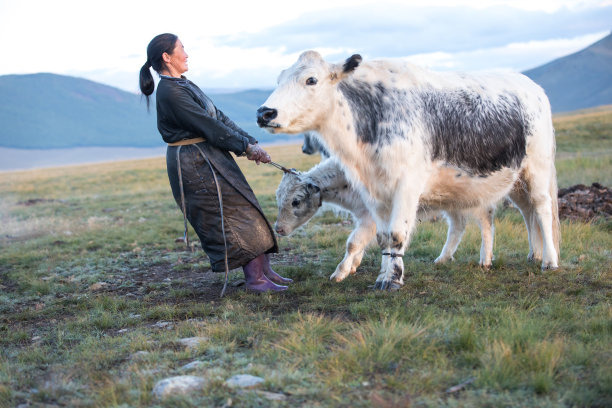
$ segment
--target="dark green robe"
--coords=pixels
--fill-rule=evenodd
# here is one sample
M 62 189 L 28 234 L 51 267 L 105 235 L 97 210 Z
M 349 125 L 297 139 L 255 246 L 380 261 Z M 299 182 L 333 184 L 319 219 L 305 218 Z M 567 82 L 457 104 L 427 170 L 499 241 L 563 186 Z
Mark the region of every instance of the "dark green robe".
M 230 269 L 238 268 L 263 253 L 278 252 L 277 244 L 272 227 L 267 220 L 253 192 L 230 152 L 239 155 L 244 153 L 249 143 L 253 144 L 257 141 L 245 132 L 214 106 L 212 102 L 197 86 L 187 79 L 162 76 L 157 88 L 156 99 L 158 129 L 165 142 L 171 143 L 186 139 L 202 137 L 207 140 L 198 144 L 214 168 L 222 195 L 225 230 L 228 248 L 228 261 Z M 209 257 L 213 271 L 224 271 L 224 247 L 217 190 L 211 171 L 205 159 L 195 145 L 180 146 L 180 157 L 187 217 L 200 239 L 203 248 Z M 175 199 L 180 208 L 181 203 L 176 153 L 179 147 L 168 146 L 166 158 L 169 181 Z

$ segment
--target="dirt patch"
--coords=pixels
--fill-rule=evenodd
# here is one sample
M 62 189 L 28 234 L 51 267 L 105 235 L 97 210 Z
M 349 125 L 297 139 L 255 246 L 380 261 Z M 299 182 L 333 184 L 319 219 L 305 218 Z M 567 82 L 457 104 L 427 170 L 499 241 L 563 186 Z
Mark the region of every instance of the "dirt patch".
M 225 272 L 214 272 L 209 268 L 198 270 L 191 268 L 176 268 L 177 264 L 163 264 L 151 265 L 133 269 L 127 274 L 116 275 L 101 284 L 89 286 L 88 291 L 94 295 L 106 293 L 139 300 L 145 298 L 150 302 L 155 304 L 168 303 L 181 303 L 194 300 L 202 302 L 221 300 L 220 295 L 224 284 Z M 226 296 L 230 296 L 238 292 L 246 290 L 241 268 L 231 271 L 226 290 Z M 284 253 L 278 253 L 271 256 L 272 267 L 283 265 L 294 265 L 306 263 L 311 258 L 292 255 Z M 197 257 L 190 259 L 183 259 L 179 263 L 184 265 L 197 263 L 201 260 Z
M 28 206 L 30 206 L 43 203 L 47 203 L 56 202 L 64 203 L 67 201 L 63 200 L 52 199 L 42 198 L 33 198 L 26 200 L 17 202 L 17 205 Z
M 594 183 L 590 186 L 586 186 L 581 184 L 558 190 L 559 210 L 559 217 L 562 219 L 568 219 L 576 221 L 590 221 L 597 218 L 609 219 L 612 215 L 612 189 L 604 186 L 598 183 Z

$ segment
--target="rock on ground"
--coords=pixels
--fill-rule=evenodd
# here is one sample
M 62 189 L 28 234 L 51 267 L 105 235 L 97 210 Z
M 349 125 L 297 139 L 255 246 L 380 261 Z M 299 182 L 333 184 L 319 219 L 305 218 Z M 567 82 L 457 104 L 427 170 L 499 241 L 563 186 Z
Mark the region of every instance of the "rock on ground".
M 177 341 L 188 349 L 197 349 L 200 344 L 208 342 L 210 340 L 206 337 L 192 337 L 188 338 L 184 338 Z
M 204 362 L 202 361 L 197 360 L 195 361 L 194 361 L 184 365 L 179 369 L 182 371 L 194 370 L 203 366 L 204 366 Z
M 226 385 L 233 388 L 254 388 L 265 381 L 263 378 L 254 376 L 247 374 L 239 374 L 233 376 L 226 381 Z
M 158 381 L 155 385 L 152 391 L 153 395 L 158 398 L 161 399 L 174 395 L 185 394 L 202 389 L 206 383 L 205 378 L 186 375 L 184 376 L 179 376 L 171 377 Z

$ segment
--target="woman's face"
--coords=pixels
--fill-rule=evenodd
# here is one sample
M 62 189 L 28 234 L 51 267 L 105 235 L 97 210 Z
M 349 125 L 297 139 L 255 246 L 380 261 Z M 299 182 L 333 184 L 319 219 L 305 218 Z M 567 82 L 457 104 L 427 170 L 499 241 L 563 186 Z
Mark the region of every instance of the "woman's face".
M 180 39 L 177 39 L 175 46 L 171 54 L 164 53 L 163 57 L 169 75 L 175 77 L 180 77 L 184 73 L 188 71 L 188 61 L 187 63 L 188 56 Z

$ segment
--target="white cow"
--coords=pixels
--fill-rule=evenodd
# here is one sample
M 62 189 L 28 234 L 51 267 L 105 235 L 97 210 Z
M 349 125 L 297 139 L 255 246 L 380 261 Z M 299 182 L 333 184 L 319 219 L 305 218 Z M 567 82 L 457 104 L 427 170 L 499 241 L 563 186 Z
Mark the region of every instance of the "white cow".
M 274 133 L 298 133 L 316 131 L 327 148 L 341 163 L 353 187 L 357 190 L 376 221 L 378 242 L 382 250 L 381 270 L 374 287 L 382 289 L 397 289 L 403 284 L 404 266 L 402 258 L 414 227 L 419 203 L 454 207 L 458 209 L 486 208 L 508 195 L 521 210 L 528 228 L 531 258 L 542 259 L 542 269 L 557 268 L 559 236 L 556 173 L 554 164 L 555 142 L 549 102 L 542 89 L 524 75 L 511 73 L 436 73 L 404 62 L 378 61 L 363 63 L 360 55 L 353 55 L 342 64 L 328 64 L 316 51 L 306 51 L 295 64 L 280 74 L 277 88 L 258 111 L 258 124 Z M 449 183 L 449 173 L 454 173 L 462 181 Z
M 342 281 L 350 274 L 354 273 L 360 264 L 366 248 L 376 235 L 376 225 L 373 218 L 358 192 L 352 188 L 341 167 L 335 159 L 331 158 L 323 161 L 304 173 L 295 171 L 285 173 L 276 191 L 278 211 L 275 229 L 278 234 L 284 236 L 291 234 L 294 230 L 309 221 L 317 212 L 323 203 L 333 203 L 351 212 L 355 221 L 355 228 L 347 239 L 345 255 L 330 278 L 338 282 Z M 473 215 L 479 222 L 482 234 L 480 257 L 480 265 L 486 268 L 491 267 L 494 230 L 493 219 L 494 207 L 469 211 L 452 209 L 448 211 L 443 211 L 449 227 L 446 242 L 439 256 L 434 262 L 443 263 L 452 259 L 464 233 L 468 215 Z M 438 212 L 430 208 L 420 207 L 417 217 L 420 221 Z

